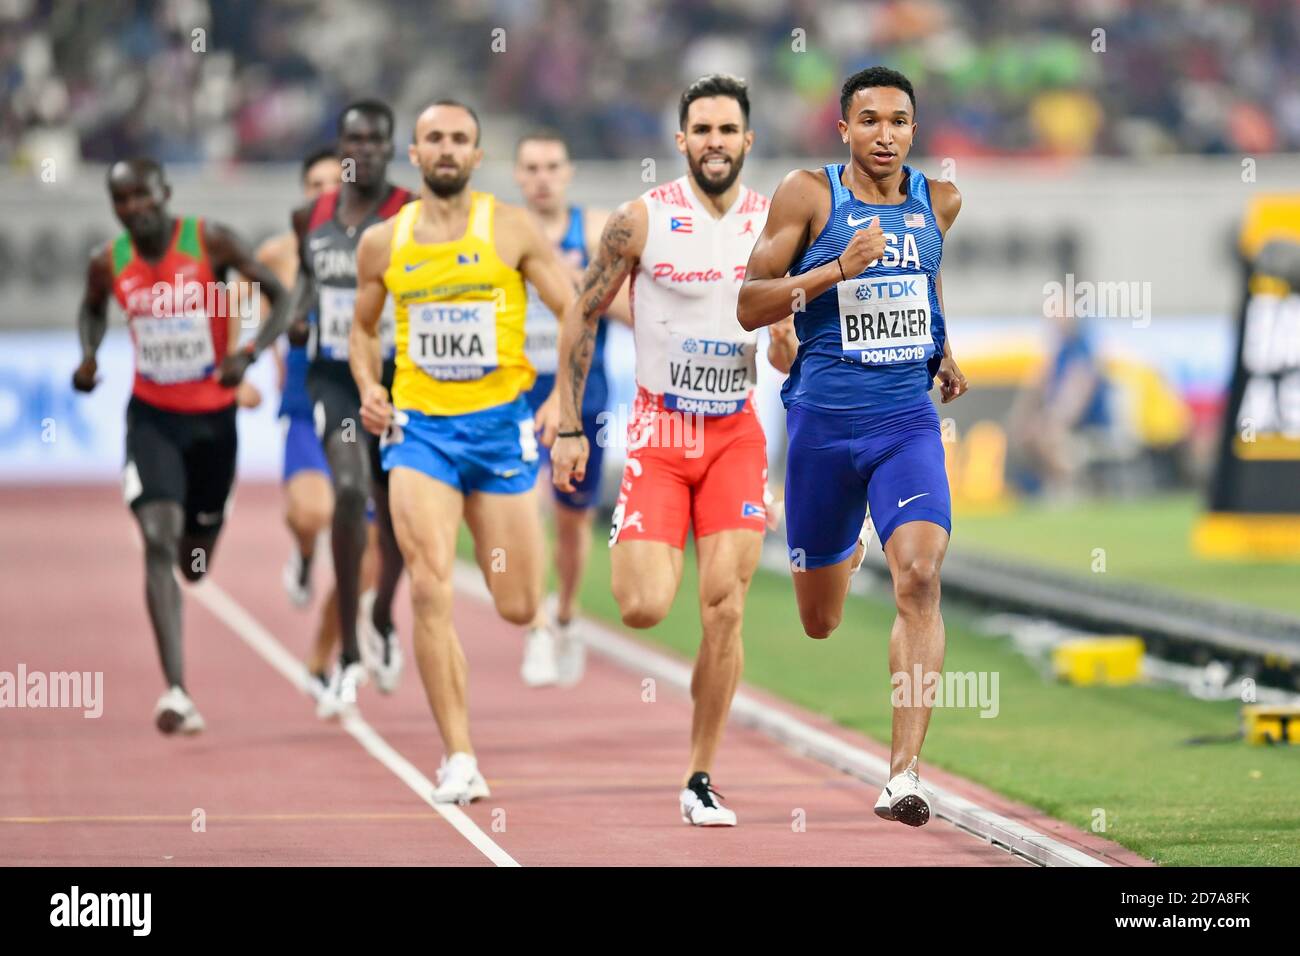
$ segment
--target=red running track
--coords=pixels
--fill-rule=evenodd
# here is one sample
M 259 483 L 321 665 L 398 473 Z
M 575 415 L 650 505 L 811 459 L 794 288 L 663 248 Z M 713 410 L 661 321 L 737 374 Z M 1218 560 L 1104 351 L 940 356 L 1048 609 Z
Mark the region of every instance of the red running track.
M 190 592 L 184 609 L 187 686 L 208 722 L 208 732 L 190 739 L 163 738 L 152 726 L 151 709 L 164 687 L 143 602 L 142 562 L 133 521 L 112 487 L 0 490 L 1 672 L 103 671 L 103 712 L 96 720 L 67 709 L 0 709 L 0 864 L 73 865 L 491 865 L 491 860 L 338 724 L 316 720 L 312 703 Z M 695 830 L 681 823 L 675 801 L 688 741 L 690 706 L 687 697 L 661 685 L 655 704 L 641 700 L 641 676 L 592 655 L 584 682 L 575 689 L 527 690 L 518 678 L 522 631 L 503 623 L 477 598 L 461 597 L 455 618 L 470 664 L 471 715 L 476 749 L 493 795 L 464 811 L 488 839 L 521 865 L 1020 865 L 1025 862 L 940 820 L 915 831 L 873 817 L 875 790 L 744 728 L 730 728 L 713 775 L 742 824 L 734 829 Z M 306 654 L 317 616 L 290 607 L 279 583 L 290 540 L 280 521 L 278 488 L 244 485 L 215 557 L 211 580 L 297 657 Z M 415 670 L 411 665 L 391 698 L 364 687 L 361 713 L 377 733 L 427 777 L 433 777 L 442 750 Z M 946 776 L 942 783 L 1031 821 L 1043 818 Z M 1076 833 L 1075 843 L 1119 863 L 1141 863 L 1135 855 Z M 410 611 L 403 588 L 397 615 L 410 660 Z M 316 569 L 317 594 L 327 589 L 328 564 Z

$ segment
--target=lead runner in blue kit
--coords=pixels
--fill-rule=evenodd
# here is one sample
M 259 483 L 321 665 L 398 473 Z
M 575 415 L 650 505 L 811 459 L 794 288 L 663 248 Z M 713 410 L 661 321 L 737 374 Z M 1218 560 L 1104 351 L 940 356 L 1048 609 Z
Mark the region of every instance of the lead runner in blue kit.
M 840 622 L 851 576 L 866 554 L 862 531 L 868 508 L 891 572 L 898 612 L 890 637 L 889 664 L 902 704 L 893 710 L 890 778 L 875 807 L 878 817 L 921 827 L 931 816 L 933 797 L 920 783 L 916 766 L 931 714 L 913 675 L 941 672 L 946 638 L 939 606 L 939 573 L 951 531 L 951 508 L 938 415 L 928 393 L 937 378 L 943 403 L 959 397 L 968 387 L 948 344 L 939 271 L 944 237 L 962 203 L 954 183 L 929 179 L 905 163 L 917 130 L 915 93 L 906 76 L 874 66 L 849 77 L 842 87 L 840 133 L 850 152 L 850 163 L 790 172 L 775 194 L 764 231 L 753 249 L 738 303 L 738 321 L 748 330 L 771 324 L 793 312 L 800 349 L 782 393 L 789 437 L 785 508 L 795 591 L 803 626 L 810 637 L 827 638 Z

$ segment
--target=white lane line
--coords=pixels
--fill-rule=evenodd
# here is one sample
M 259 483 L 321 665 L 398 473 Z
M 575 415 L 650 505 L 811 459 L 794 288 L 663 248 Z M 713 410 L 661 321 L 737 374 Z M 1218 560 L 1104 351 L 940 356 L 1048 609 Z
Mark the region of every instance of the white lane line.
M 732 704 L 731 719 L 755 730 L 805 756 L 880 788 L 889 778 L 889 761 L 825 732 L 781 710 L 738 691 Z M 936 800 L 935 814 L 978 837 L 1045 866 L 1105 867 L 1109 863 L 977 804 L 949 790 L 927 783 Z M 689 695 L 692 668 L 588 617 L 582 617 L 582 633 L 587 646 L 628 671 L 666 683 Z M 490 601 L 491 597 L 477 567 L 459 560 L 454 569 L 454 585 L 457 592 Z
M 426 776 L 383 739 L 358 713 L 342 717 L 341 726 L 372 755 L 436 811 L 457 831 L 494 864 L 500 867 L 519 867 L 519 863 L 489 837 L 457 806 L 432 801 L 433 784 Z M 311 677 L 305 666 L 250 614 L 213 581 L 207 580 L 186 588 L 187 593 L 209 610 L 273 668 L 300 691 L 307 695 Z

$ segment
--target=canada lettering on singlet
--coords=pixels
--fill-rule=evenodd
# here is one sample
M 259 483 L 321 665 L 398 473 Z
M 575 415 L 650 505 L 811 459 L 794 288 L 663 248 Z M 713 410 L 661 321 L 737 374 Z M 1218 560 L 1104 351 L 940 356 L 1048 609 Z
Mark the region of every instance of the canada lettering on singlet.
M 317 299 L 309 351 L 314 361 L 345 362 L 349 359 L 349 344 L 356 299 L 356 247 L 366 227 L 383 221 L 395 212 L 411 195 L 405 190 L 395 186 L 383 201 L 355 228 L 345 228 L 337 219 L 338 191 L 327 192 L 316 201 L 306 235 L 307 262 L 315 282 Z M 381 356 L 385 362 L 393 360 L 395 352 L 395 315 L 392 297 L 386 299 L 380 319 Z

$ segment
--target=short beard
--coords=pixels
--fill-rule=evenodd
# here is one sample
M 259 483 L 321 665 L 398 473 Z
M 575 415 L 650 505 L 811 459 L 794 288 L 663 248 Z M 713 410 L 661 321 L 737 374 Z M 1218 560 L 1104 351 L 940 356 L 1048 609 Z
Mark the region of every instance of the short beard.
M 453 180 L 437 179 L 429 175 L 423 175 L 424 182 L 436 197 L 443 198 L 448 198 L 459 194 L 464 190 L 470 179 L 470 174 L 467 170 Z
M 702 164 L 688 158 L 688 166 L 695 181 L 702 191 L 711 196 L 717 196 L 723 194 L 735 183 L 739 176 L 744 162 L 744 153 L 732 161 L 731 172 L 724 180 L 714 181 L 706 177 L 702 168 Z

